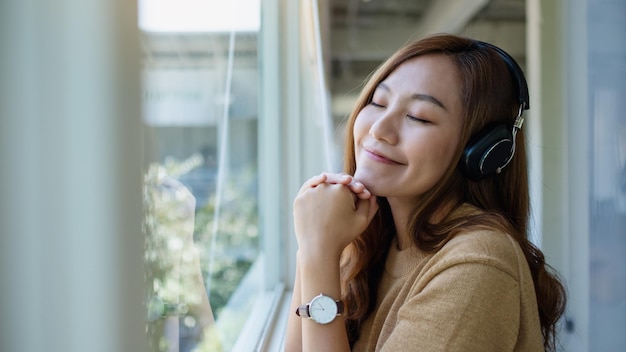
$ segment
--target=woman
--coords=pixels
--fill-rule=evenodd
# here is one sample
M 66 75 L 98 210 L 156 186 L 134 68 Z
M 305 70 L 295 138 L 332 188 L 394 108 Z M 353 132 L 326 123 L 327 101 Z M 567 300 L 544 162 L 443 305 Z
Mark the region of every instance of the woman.
M 297 268 L 286 340 L 287 351 L 534 351 L 555 349 L 555 325 L 565 309 L 565 293 L 562 285 L 545 262 L 542 252 L 528 241 L 529 199 L 522 113 L 529 105 L 526 81 L 516 62 L 502 50 L 487 43 L 449 35 L 437 35 L 409 44 L 394 54 L 369 79 L 347 124 L 344 175 L 324 173 L 305 182 L 294 202 L 294 224 L 298 243 Z

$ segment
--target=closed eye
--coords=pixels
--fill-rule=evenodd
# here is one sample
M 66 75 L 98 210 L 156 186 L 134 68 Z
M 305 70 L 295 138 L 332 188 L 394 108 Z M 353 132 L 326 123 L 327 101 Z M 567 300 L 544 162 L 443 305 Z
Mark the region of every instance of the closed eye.
M 370 104 L 371 105 L 375 107 L 383 108 L 386 106 L 377 103 L 373 101 L 371 101 Z
M 407 115 L 408 118 L 413 121 L 425 124 L 429 124 L 432 122 L 421 118 L 419 118 L 411 115 Z

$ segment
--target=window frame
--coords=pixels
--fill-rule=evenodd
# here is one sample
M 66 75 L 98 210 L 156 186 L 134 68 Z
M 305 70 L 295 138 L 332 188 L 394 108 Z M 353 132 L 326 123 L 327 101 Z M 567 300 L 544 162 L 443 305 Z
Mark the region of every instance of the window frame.
M 261 296 L 235 346 L 235 350 L 250 351 L 271 351 L 284 349 L 283 345 L 291 296 L 291 287 L 295 273 L 295 255 L 297 246 L 294 233 L 291 212 L 292 203 L 303 181 L 329 167 L 329 154 L 318 152 L 329 137 L 327 121 L 321 121 L 315 107 L 317 94 L 323 94 L 316 84 L 320 84 L 319 78 L 306 65 L 312 38 L 308 37 L 303 26 L 303 16 L 313 16 L 314 21 L 319 19 L 308 11 L 314 10 L 298 2 L 287 0 L 261 0 L 261 30 L 259 34 L 259 98 L 259 207 L 261 223 L 262 249 L 266 269 Z M 312 1 L 309 6 L 319 6 L 318 1 Z M 317 70 L 323 70 L 322 62 L 318 62 Z M 322 60 L 317 51 L 314 60 Z M 329 115 L 321 118 L 330 118 L 330 111 L 321 110 Z M 313 50 L 322 50 L 318 46 Z

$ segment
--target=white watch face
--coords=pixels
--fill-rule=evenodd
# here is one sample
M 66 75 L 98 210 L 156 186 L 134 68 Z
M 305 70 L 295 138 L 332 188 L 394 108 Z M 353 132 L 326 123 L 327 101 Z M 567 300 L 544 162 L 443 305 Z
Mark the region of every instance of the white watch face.
M 331 298 L 327 296 L 321 295 L 314 298 L 311 302 L 309 308 L 309 314 L 311 318 L 315 321 L 320 324 L 325 324 L 329 323 L 333 321 L 337 315 L 337 303 Z

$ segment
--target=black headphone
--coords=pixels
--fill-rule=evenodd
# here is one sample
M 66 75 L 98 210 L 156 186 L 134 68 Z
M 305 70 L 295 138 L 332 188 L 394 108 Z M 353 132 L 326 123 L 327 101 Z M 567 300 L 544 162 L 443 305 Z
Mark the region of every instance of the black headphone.
M 513 125 L 506 123 L 501 123 L 488 126 L 474 136 L 464 149 L 459 165 L 464 176 L 474 181 L 479 180 L 494 173 L 500 173 L 503 168 L 507 166 L 512 159 L 515 152 L 516 140 L 516 134 L 524 123 L 523 111 L 529 109 L 529 97 L 527 83 L 522 70 L 515 60 L 503 50 L 491 44 L 480 41 L 474 41 L 478 48 L 490 48 L 497 52 L 505 63 L 517 88 L 519 108 L 518 114 Z

